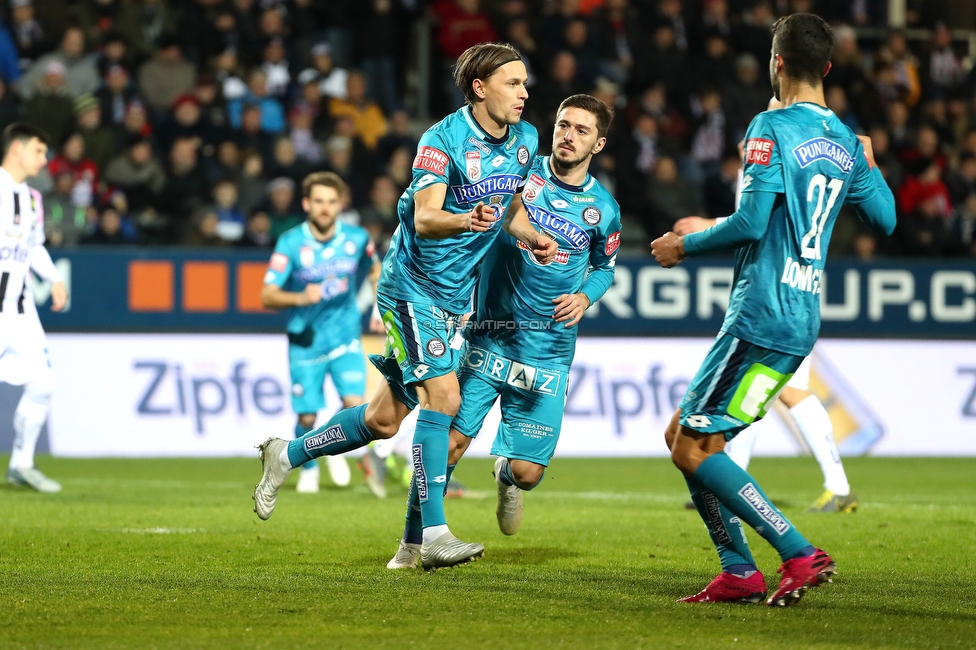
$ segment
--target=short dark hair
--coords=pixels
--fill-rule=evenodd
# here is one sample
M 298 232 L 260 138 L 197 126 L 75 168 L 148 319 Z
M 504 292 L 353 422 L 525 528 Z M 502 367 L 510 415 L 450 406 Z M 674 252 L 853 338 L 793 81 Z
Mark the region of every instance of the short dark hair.
M 465 50 L 457 60 L 454 72 L 455 83 L 462 92 L 467 103 L 472 105 L 479 100 L 474 91 L 472 85 L 475 79 L 486 80 L 500 67 L 510 62 L 522 60 L 518 51 L 511 45 L 507 43 L 480 43 Z
M 772 26 L 773 44 L 773 52 L 783 57 L 786 74 L 790 78 L 818 85 L 822 83 L 824 72 L 831 58 L 835 43 L 833 31 L 823 19 L 813 14 L 799 13 L 786 16 L 776 21 Z
M 302 183 L 302 195 L 305 199 L 310 197 L 312 187 L 318 185 L 333 188 L 341 196 L 347 191 L 348 187 L 342 178 L 333 172 L 316 172 L 306 176 Z
M 556 114 L 557 116 L 566 108 L 572 107 L 587 111 L 595 116 L 598 135 L 598 137 L 605 137 L 614 116 L 614 109 L 600 99 L 591 95 L 585 94 L 577 94 L 564 99 L 558 108 Z
M 13 142 L 18 141 L 25 143 L 34 138 L 49 146 L 50 140 L 46 133 L 39 128 L 26 122 L 13 122 L 4 129 L 2 139 L 3 155 L 6 156 Z

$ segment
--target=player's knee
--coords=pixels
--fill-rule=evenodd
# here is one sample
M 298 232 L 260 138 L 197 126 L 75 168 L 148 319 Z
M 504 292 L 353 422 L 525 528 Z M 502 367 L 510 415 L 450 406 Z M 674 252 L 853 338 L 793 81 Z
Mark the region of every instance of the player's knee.
M 669 450 L 673 449 L 674 442 L 678 432 L 681 410 L 677 409 L 665 431 L 665 438 L 666 444 Z
M 541 480 L 546 470 L 545 466 L 530 462 L 514 460 L 510 462 L 512 474 L 516 484 L 523 490 L 529 490 L 535 487 Z
M 366 427 L 375 439 L 388 439 L 393 437 L 398 433 L 400 422 L 377 410 L 371 410 L 367 408 L 364 418 Z
M 460 407 L 460 395 L 458 391 L 443 390 L 438 391 L 429 391 L 429 402 L 426 408 L 453 417 L 456 415 Z
M 42 403 L 46 403 L 50 401 L 53 395 L 55 384 L 54 374 L 50 370 L 40 374 L 25 385 L 24 392 L 25 397 L 35 402 Z
M 298 422 L 301 427 L 307 430 L 314 428 L 316 417 L 315 412 L 310 414 L 300 414 L 298 417 Z

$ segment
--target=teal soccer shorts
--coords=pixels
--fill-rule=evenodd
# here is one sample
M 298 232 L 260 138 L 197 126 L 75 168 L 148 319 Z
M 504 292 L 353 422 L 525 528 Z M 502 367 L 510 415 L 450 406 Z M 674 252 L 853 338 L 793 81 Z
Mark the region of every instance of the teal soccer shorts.
M 316 348 L 314 342 L 308 346 L 302 346 L 293 342 L 289 343 L 289 358 L 292 387 L 292 407 L 297 414 L 315 413 L 325 407 L 324 385 L 326 374 L 330 375 L 339 395 L 343 397 L 364 397 L 366 390 L 366 367 L 361 341 L 357 338 L 332 350 L 325 351 Z
M 396 299 L 382 293 L 377 293 L 377 305 L 386 329 L 386 340 L 383 355 L 370 355 L 370 361 L 383 374 L 396 398 L 411 409 L 416 408 L 419 403 L 413 384 L 427 379 L 445 375 L 455 371 L 463 342 L 458 333 L 460 317 L 429 304 Z
M 469 344 L 458 371 L 461 393 L 461 406 L 451 426 L 467 437 L 473 438 L 477 436 L 488 412 L 499 397 L 502 418 L 490 452 L 494 455 L 527 461 L 547 466 L 554 453 L 560 432 L 565 403 L 569 366 L 541 367 L 521 363 L 480 347 Z
M 761 419 L 802 362 L 804 357 L 787 354 L 760 347 L 721 331 L 692 381 L 679 407 L 681 411 L 680 424 L 690 429 L 709 434 L 723 434 L 728 441 L 751 424 Z

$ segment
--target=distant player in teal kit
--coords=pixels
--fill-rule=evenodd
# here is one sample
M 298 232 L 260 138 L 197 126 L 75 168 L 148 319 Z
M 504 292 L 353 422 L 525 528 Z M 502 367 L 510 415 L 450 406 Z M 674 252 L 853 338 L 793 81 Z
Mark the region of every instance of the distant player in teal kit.
M 325 407 L 324 384 L 326 373 L 330 376 L 346 408 L 364 403 L 366 383 L 365 359 L 361 343 L 361 320 L 356 304 L 357 274 L 366 269 L 375 286 L 381 270 L 374 245 L 365 229 L 337 221 L 346 185 L 340 177 L 331 172 L 317 172 L 306 177 L 303 183 L 303 207 L 309 217 L 306 222 L 287 231 L 279 237 L 269 264 L 261 296 L 263 305 L 270 309 L 288 309 L 289 360 L 291 375 L 293 409 L 298 415 L 295 432 L 298 439 L 314 428 L 317 411 Z M 298 485 L 298 492 L 317 492 L 319 487 L 318 464 L 313 460 L 303 466 Z M 345 465 L 345 460 L 337 457 L 338 461 Z
M 413 180 L 398 204 L 400 224 L 385 260 L 377 292 L 377 304 L 388 333 L 385 353 L 370 358 L 387 379 L 368 404 L 341 411 L 325 425 L 294 441 L 270 439 L 260 446 L 264 474 L 253 495 L 258 516 L 266 520 L 273 512 L 278 491 L 290 470 L 314 458 L 342 453 L 394 435 L 403 419 L 417 406 L 421 407 L 412 448 L 414 476 L 409 499 L 421 509 L 422 522 L 420 562 L 428 569 L 465 563 L 482 554 L 485 547 L 456 539 L 447 526 L 443 508 L 444 489 L 449 479 L 447 465 L 450 425 L 461 400 L 455 368 L 463 341 L 458 331 L 461 314 L 467 310 L 484 255 L 503 228 L 525 244 L 539 261 L 550 262 L 557 250 L 555 242 L 537 232 L 521 208 L 522 186 L 539 144 L 536 129 L 520 120 L 526 97 L 526 70 L 517 51 L 509 45 L 488 43 L 470 47 L 457 61 L 455 78 L 468 104 L 430 128 L 421 138 L 413 167 Z
M 768 499 L 755 480 L 724 453 L 724 445 L 738 433 L 763 416 L 805 357 L 810 354 L 818 334 L 821 284 L 831 231 L 842 203 L 851 204 L 871 228 L 889 235 L 895 227 L 894 199 L 874 161 L 869 139 L 856 137 L 825 105 L 821 79 L 829 70 L 834 40 L 829 25 L 813 14 L 793 14 L 774 23 L 770 74 L 775 96 L 785 108 L 760 114 L 752 122 L 746 134 L 742 199 L 736 212 L 724 222 L 702 232 L 679 236 L 670 232 L 652 243 L 653 254 L 661 265 L 670 269 L 686 257 L 723 249 L 736 248 L 735 277 L 730 303 L 723 327 L 668 427 L 666 438 L 675 465 L 684 473 L 694 502 L 720 555 L 723 572 L 698 594 L 684 598 L 682 602 L 760 602 L 768 591 L 746 542 L 741 521 L 746 522 L 776 549 L 782 559 L 780 586 L 766 602 L 770 607 L 796 604 L 807 589 L 830 581 L 837 568 L 831 556 L 810 544 Z
M 477 435 L 490 408 L 500 398 L 502 417 L 490 452 L 498 457 L 494 471 L 498 495 L 496 515 L 502 533 L 514 535 L 523 519 L 523 490 L 530 490 L 540 482 L 554 452 L 560 432 L 570 367 L 575 354 L 577 325 L 586 309 L 600 298 L 613 282 L 615 258 L 620 239 L 619 204 L 587 170 L 592 157 L 603 149 L 613 112 L 603 101 L 588 95 L 575 95 L 564 100 L 557 111 L 550 156 L 536 156 L 522 199 L 531 222 L 560 245 L 553 263 L 540 265 L 522 243 L 509 235 L 500 235 L 487 256 L 476 294 L 475 312 L 464 331 L 468 344 L 459 372 L 462 405 L 452 424 L 450 466 L 455 465 Z

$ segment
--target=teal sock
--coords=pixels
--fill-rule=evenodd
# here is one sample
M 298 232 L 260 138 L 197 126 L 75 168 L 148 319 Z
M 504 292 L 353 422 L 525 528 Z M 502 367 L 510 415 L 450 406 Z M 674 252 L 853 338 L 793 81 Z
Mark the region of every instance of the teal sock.
M 750 565 L 752 570 L 756 570 L 754 559 L 748 546 L 743 528 L 739 519 L 723 506 L 717 497 L 700 483 L 694 476 L 685 476 L 692 499 L 713 543 L 717 548 L 723 571 L 732 568 L 741 573 L 741 565 Z
M 295 430 L 295 439 L 301 438 L 315 427 L 307 428 L 303 426 L 299 423 L 296 423 Z M 312 469 L 317 465 L 317 461 L 313 459 L 301 465 L 301 469 Z
M 403 537 L 404 543 L 417 544 L 421 544 L 423 540 L 423 523 L 416 480 L 416 472 L 414 472 L 411 481 L 408 492 L 407 512 L 405 519 L 405 527 Z
M 776 549 L 784 561 L 800 555 L 811 545 L 769 500 L 752 477 L 742 469 L 722 451 L 706 458 L 694 473 L 694 477 L 718 498 L 726 508 L 753 528 Z
M 420 411 L 414 436 L 412 450 L 414 473 L 424 528 L 447 524 L 443 506 L 449 446 L 449 431 L 453 417 L 434 411 L 425 409 Z
M 444 494 L 446 498 L 448 489 L 453 473 L 456 467 L 456 463 L 454 464 L 450 464 L 447 466 L 445 486 L 444 487 Z
M 327 455 L 337 455 L 364 446 L 374 438 L 365 424 L 365 410 L 368 405 L 364 404 L 339 411 L 325 425 L 309 432 L 300 438 L 290 442 L 288 446 L 288 457 L 293 467 L 298 467 L 312 459 Z

